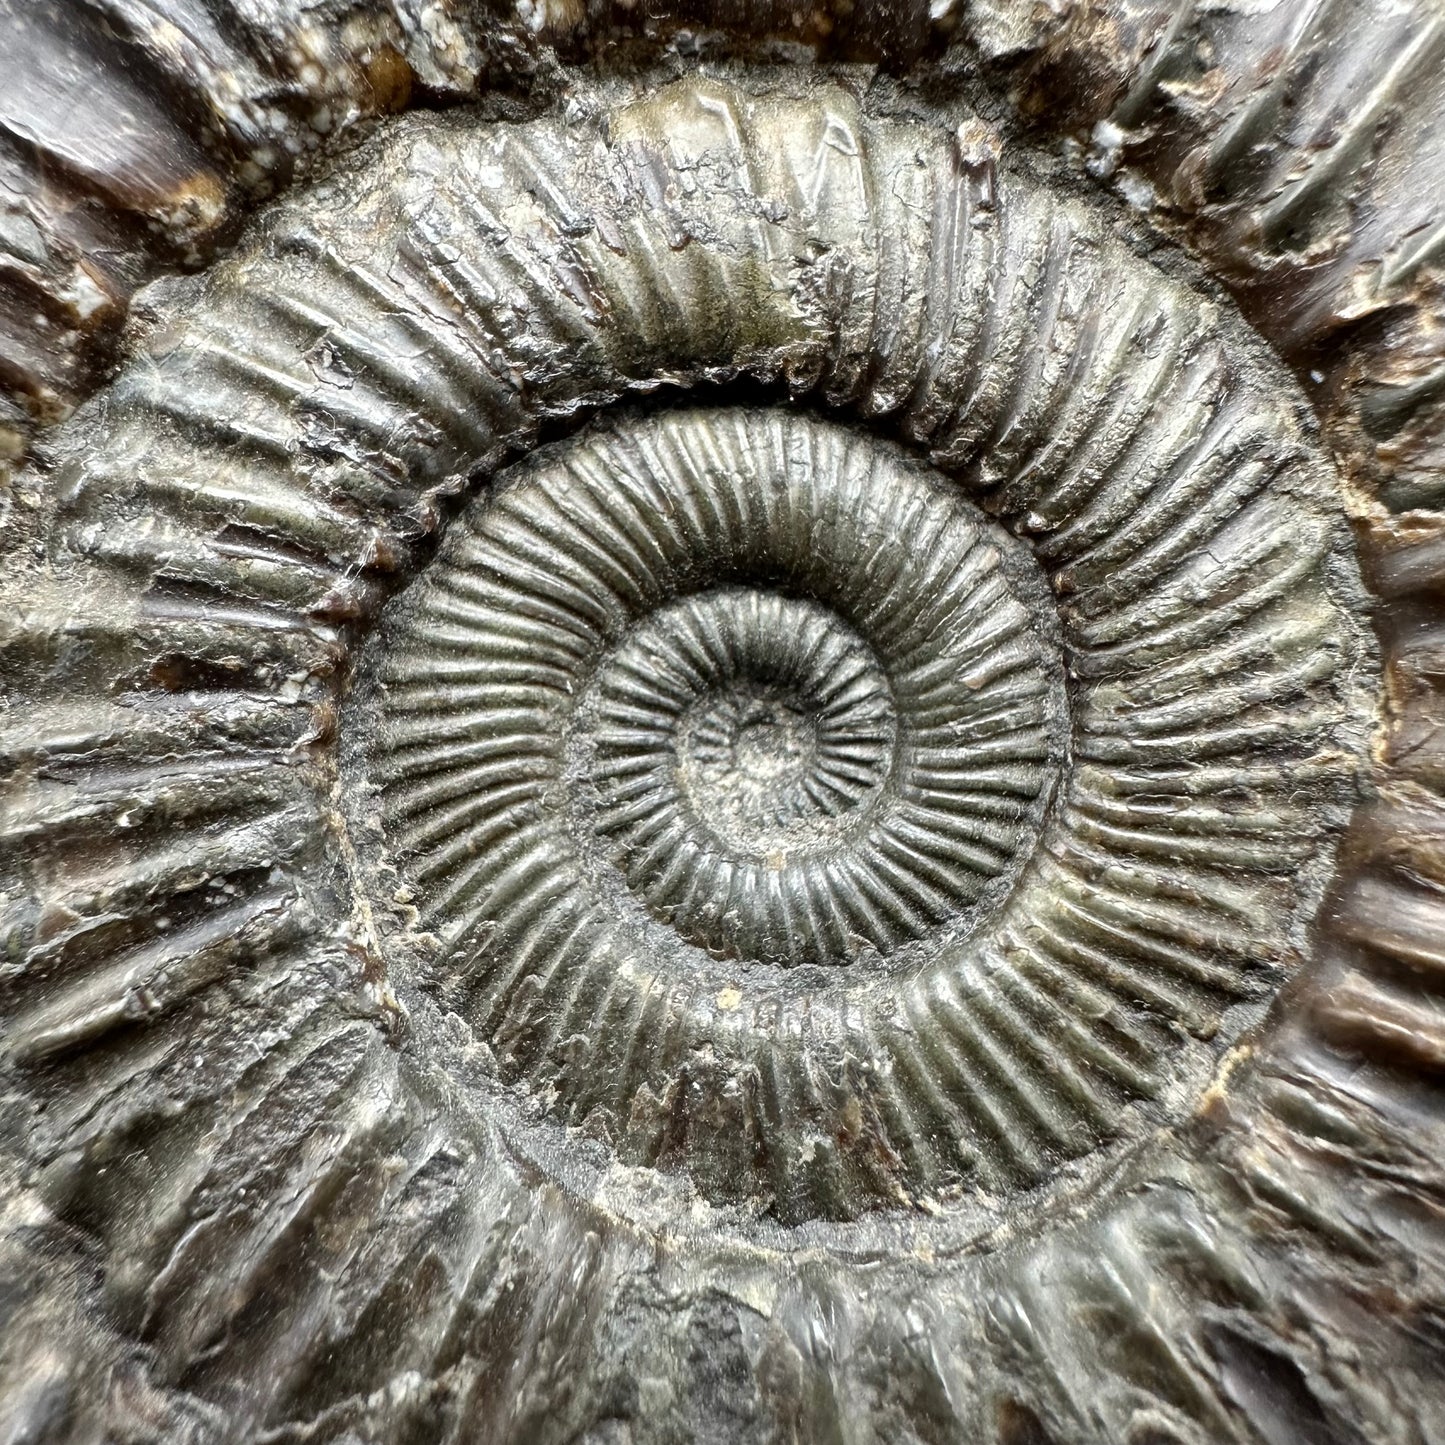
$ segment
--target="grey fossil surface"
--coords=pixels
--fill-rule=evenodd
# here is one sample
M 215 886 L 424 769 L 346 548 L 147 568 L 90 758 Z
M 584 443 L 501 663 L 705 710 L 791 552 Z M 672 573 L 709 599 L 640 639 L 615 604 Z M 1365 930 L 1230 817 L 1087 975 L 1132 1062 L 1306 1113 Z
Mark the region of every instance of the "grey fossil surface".
M 1445 1438 L 1445 806 L 1438 690 L 1445 442 L 1445 11 L 1405 0 L 807 6 L 107 0 L 0 4 L 0 165 L 4 571 L 0 573 L 0 1309 L 0 1425 L 10 1441 L 996 1442 L 1000 1445 L 1423 1445 Z

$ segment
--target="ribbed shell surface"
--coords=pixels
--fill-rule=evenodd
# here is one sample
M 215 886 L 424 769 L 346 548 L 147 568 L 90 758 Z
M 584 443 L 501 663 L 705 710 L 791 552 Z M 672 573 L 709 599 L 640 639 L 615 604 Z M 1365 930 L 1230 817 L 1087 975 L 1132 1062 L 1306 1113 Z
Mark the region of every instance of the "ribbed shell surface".
M 195 1438 L 607 1439 L 649 1428 L 615 1373 L 759 1378 L 754 1415 L 709 1422 L 684 1387 L 667 1408 L 682 1438 L 762 1438 L 767 1415 L 813 1439 L 889 1438 L 1072 1439 L 1227 1439 L 1235 1418 L 1199 1380 L 1268 1376 L 1233 1309 L 1267 1313 L 1296 1237 L 1252 1243 L 1199 1203 L 1208 1190 L 1249 1192 L 1248 1210 L 1315 1218 L 1317 1164 L 1209 1154 L 1223 1079 L 1244 1063 L 1267 1005 L 1303 958 L 1368 756 L 1379 676 L 1342 485 L 1285 374 L 1209 287 L 1121 241 L 1107 213 L 1001 158 L 997 136 L 964 112 L 882 116 L 843 85 L 742 74 L 633 97 L 582 88 L 565 113 L 518 125 L 418 116 L 396 122 L 262 223 L 203 280 L 156 289 L 127 367 L 46 449 L 57 512 L 6 640 L 5 1011 L 12 1068 L 52 1102 L 15 1118 L 36 1158 L 35 1230 L 86 1229 L 107 1323 L 75 1351 L 136 1360 L 113 1410 L 141 1435 L 157 1396 Z M 738 738 L 761 706 L 770 732 L 812 707 L 822 720 L 775 798 L 737 791 Z M 1351 1126 L 1277 1079 L 1263 1086 L 1325 1153 Z

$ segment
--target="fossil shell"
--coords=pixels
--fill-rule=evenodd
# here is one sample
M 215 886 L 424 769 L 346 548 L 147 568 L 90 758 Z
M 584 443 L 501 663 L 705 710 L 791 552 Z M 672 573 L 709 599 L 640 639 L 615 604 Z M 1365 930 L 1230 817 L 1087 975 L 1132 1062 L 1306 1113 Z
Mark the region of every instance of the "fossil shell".
M 24 525 L 7 582 L 3 900 L 8 1258 L 15 1289 L 3 1349 L 3 1411 L 30 1438 L 246 1439 L 1409 1440 L 1434 1427 L 1440 1282 L 1431 1094 L 1389 1071 L 1432 1061 L 1431 994 L 1411 981 L 1435 968 L 1431 803 L 1388 786 L 1345 835 L 1374 757 L 1381 676 L 1349 517 L 1366 509 L 1355 473 L 1342 480 L 1282 367 L 1187 263 L 1120 238 L 1128 228 L 955 102 L 748 66 L 667 86 L 607 75 L 526 123 L 410 115 L 306 180 L 202 279 L 153 288 L 121 374 L 45 444 L 17 493 Z M 1411 553 L 1370 573 L 1394 597 L 1420 592 Z M 1360 959 L 1385 956 L 1407 970 L 1378 983 Z

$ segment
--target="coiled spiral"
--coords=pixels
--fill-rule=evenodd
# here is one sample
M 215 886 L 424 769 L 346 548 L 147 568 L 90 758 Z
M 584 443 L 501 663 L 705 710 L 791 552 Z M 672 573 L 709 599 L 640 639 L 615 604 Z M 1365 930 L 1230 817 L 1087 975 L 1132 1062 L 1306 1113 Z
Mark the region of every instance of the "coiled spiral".
M 204 820 L 235 789 L 256 816 L 217 857 L 326 860 L 241 868 L 196 929 L 146 930 L 83 984 L 28 992 L 12 1014 L 16 1056 L 39 1061 L 109 1036 L 137 1011 L 185 1009 L 227 966 L 229 939 L 252 929 L 263 957 L 322 969 L 350 930 L 368 940 L 367 984 L 424 1070 L 467 1032 L 478 1109 L 517 1105 L 573 1168 L 654 1166 L 746 1220 L 849 1220 L 882 1208 L 992 1207 L 1098 1148 L 1179 1118 L 1295 960 L 1357 789 L 1373 665 L 1342 497 L 1270 364 L 1215 302 L 1132 253 L 1095 212 L 1009 170 L 985 128 L 871 117 L 839 86 L 753 92 L 697 76 L 645 99 L 512 127 L 417 117 L 270 217 L 254 244 L 214 273 L 109 391 L 102 426 L 56 456 L 59 547 L 104 583 L 74 666 L 225 701 L 199 713 L 125 711 L 126 779 L 154 778 L 154 817 Z M 737 383 L 774 409 L 677 411 L 689 388 Z M 298 738 L 293 705 L 345 680 L 351 696 Z M 535 449 L 618 403 L 646 402 L 551 450 Z M 262 778 L 237 781 L 236 734 L 283 740 L 246 746 Z M 434 557 L 422 543 L 458 510 Z
M 1134 1100 L 1160 1092 L 1178 1061 L 1173 1029 L 1212 1032 L 1221 1007 L 1251 994 L 1259 941 L 1232 923 L 1219 867 L 1261 835 L 1280 848 L 1282 816 L 1267 781 L 1292 733 L 1308 748 L 1315 723 L 1282 714 L 1237 733 L 1240 698 L 1189 661 L 1225 637 L 1224 664 L 1247 656 L 1260 696 L 1333 674 L 1337 633 L 1287 661 L 1279 653 L 1303 577 L 1297 551 L 1238 531 L 1237 550 L 1164 595 L 1167 621 L 1107 649 L 1074 644 L 1094 597 L 1074 581 L 1063 628 L 1039 563 L 945 478 L 924 471 L 888 444 L 790 413 L 714 410 L 637 419 L 538 455 L 468 507 L 378 637 L 369 735 L 386 836 L 419 901 L 419 925 L 444 940 L 433 970 L 513 1079 L 636 1162 L 681 1165 L 707 1194 L 802 1218 L 945 1189 L 1022 1187 L 1100 1136 Z M 1126 531 L 1158 504 L 1143 486 L 1114 522 Z M 1063 650 L 1073 658 L 1073 709 L 1065 701 Z
M 669 87 L 648 87 L 643 49 L 540 70 L 529 123 L 430 113 L 383 124 L 349 161 L 322 158 L 209 275 L 140 292 L 123 370 L 0 498 L 13 537 L 0 584 L 0 1004 L 3 1008 L 7 1320 L 0 1405 L 26 1439 L 589 1441 L 625 1439 L 1412 1440 L 1438 1416 L 1439 1139 L 1425 1075 L 1442 1067 L 1438 518 L 1377 509 L 1431 501 L 1430 269 L 1441 253 L 1427 136 L 1445 25 L 1423 5 L 1040 6 L 915 6 L 958 37 L 943 63 L 904 78 L 668 53 Z M 185 215 L 147 211 L 147 175 L 195 183 L 130 105 L 108 161 L 83 174 L 93 121 L 152 82 L 237 145 L 238 195 L 346 115 L 306 97 L 385 96 L 388 65 L 335 77 L 325 55 L 427 54 L 426 103 L 471 80 L 465 11 L 501 63 L 537 7 L 96 0 L 28 32 L 92 37 L 99 100 L 62 111 L 46 82 L 16 94 L 51 130 L 19 135 L 8 313 L 42 361 L 121 320 L 92 310 L 91 276 L 123 298 Z M 1143 213 L 1174 219 L 1317 386 L 1320 414 L 1394 482 L 1345 494 L 1286 373 L 1167 244 L 1125 245 Z M 1391 688 L 1384 703 L 1345 506 L 1365 507 Z M 1137 211 L 1090 206 L 1065 157 L 1104 111 L 1088 158 Z M 956 100 L 991 86 L 1004 141 Z M 113 225 L 116 264 L 61 242 Z M 1336 845 L 1371 761 L 1381 789 Z M 1300 960 L 1306 972 L 1263 1028 L 1252 1027 Z M 896 5 L 854 7 L 897 34 Z M 1002 85 L 1036 120 L 1014 129 Z M 1065 155 L 1026 154 L 1049 131 Z
M 1059 764 L 1063 706 L 1059 656 L 1037 636 L 1045 589 L 1012 582 L 1001 554 L 1024 576 L 1019 546 L 963 499 L 880 446 L 785 414 L 689 413 L 595 440 L 537 468 L 463 516 L 389 637 L 384 667 L 387 820 L 426 897 L 425 919 L 461 937 L 485 922 L 516 976 L 563 974 L 567 992 L 599 999 L 642 938 L 616 939 L 589 831 L 654 916 L 712 954 L 766 963 L 849 962 L 865 949 L 885 954 L 960 914 L 996 879 L 1016 872 Z M 570 1037 L 589 1003 L 554 1026 Z M 488 993 L 507 999 L 501 969 Z M 579 990 L 575 969 L 598 975 Z

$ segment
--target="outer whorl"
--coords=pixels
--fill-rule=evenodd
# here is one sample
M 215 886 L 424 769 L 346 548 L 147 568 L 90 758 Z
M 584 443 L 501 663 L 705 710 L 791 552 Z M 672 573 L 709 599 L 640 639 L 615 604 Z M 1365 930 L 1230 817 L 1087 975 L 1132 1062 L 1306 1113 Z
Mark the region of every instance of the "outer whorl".
M 88 1358 L 131 1362 L 105 1418 L 151 1438 L 471 1439 L 760 1438 L 846 1438 L 853 1402 L 875 1438 L 1228 1439 L 1234 1404 L 1273 1368 L 1236 1315 L 1289 1311 L 1258 1276 L 1297 1278 L 1202 1203 L 1232 1189 L 1305 1229 L 1319 1157 L 1220 1162 L 1210 1136 L 1268 1005 L 1304 956 L 1366 757 L 1377 674 L 1342 487 L 1281 371 L 1220 299 L 1119 241 L 1109 217 L 1001 160 L 997 139 L 970 115 L 885 117 L 838 85 L 693 79 L 636 100 L 580 89 L 567 112 L 516 125 L 420 116 L 399 120 L 286 203 L 204 279 L 153 293 L 132 362 L 50 447 L 55 513 L 5 659 L 13 693 L 5 856 L 8 1055 L 29 1156 L 25 1216 L 57 1259 L 74 1230 L 99 1283 L 37 1284 L 14 1350 L 54 1339 L 60 1301 L 102 1300 L 106 1325 L 57 1364 L 37 1345 L 31 1370 L 73 1391 Z M 1352 1128 L 1292 1081 L 1270 1103 L 1326 1148 Z M 637 1379 L 668 1382 L 648 1423 Z

